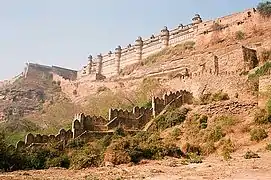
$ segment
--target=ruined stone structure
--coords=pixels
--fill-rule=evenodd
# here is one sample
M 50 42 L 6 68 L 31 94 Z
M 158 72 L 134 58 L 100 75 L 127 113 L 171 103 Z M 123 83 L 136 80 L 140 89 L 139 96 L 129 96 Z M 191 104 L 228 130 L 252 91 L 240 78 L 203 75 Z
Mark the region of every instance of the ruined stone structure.
M 196 14 L 194 18 L 192 19 L 192 23 L 185 26 L 181 24 L 177 27 L 171 30 L 165 27 L 161 30 L 159 34 L 151 35 L 150 38 L 144 39 L 141 36 L 136 39 L 134 44 L 129 44 L 127 47 L 123 48 L 120 46 L 117 47 L 114 52 L 110 51 L 104 54 L 100 54 L 94 58 L 90 55 L 88 63 L 82 70 L 78 71 L 78 77 L 79 79 L 86 76 L 90 76 L 94 80 L 102 79 L 110 77 L 119 75 L 120 73 L 126 66 L 143 61 L 146 58 L 152 54 L 158 52 L 167 47 L 171 46 L 171 47 L 188 41 L 192 41 L 199 45 L 202 43 L 209 43 L 210 39 L 215 39 L 213 31 L 218 31 L 215 27 L 219 28 L 221 34 L 231 32 L 236 32 L 239 28 L 241 31 L 245 22 L 253 25 L 258 14 L 255 9 L 249 9 L 249 10 L 239 13 L 234 14 L 213 20 L 203 22 L 199 14 Z M 254 66 L 256 64 L 250 64 L 250 66 Z
M 162 99 L 157 97 L 152 98 L 152 108 L 146 108 L 134 107 L 132 113 L 126 110 L 118 109 L 109 109 L 109 116 L 108 121 L 102 117 L 90 116 L 86 116 L 82 113 L 80 114 L 76 114 L 72 123 L 72 129 L 67 131 L 62 128 L 57 135 L 42 135 L 38 134 L 35 136 L 31 133 L 25 136 L 25 141 L 19 141 L 17 144 L 17 148 L 21 148 L 29 146 L 34 144 L 38 144 L 52 142 L 58 142 L 63 141 L 64 143 L 71 139 L 89 139 L 95 137 L 103 137 L 104 135 L 113 133 L 115 128 L 122 127 L 126 131 L 130 132 L 137 131 L 142 131 L 147 123 L 151 120 L 157 115 L 162 112 L 165 107 L 170 104 L 175 107 L 179 107 L 186 103 L 189 104 L 192 102 L 192 94 L 186 91 L 178 91 L 174 93 L 165 94 Z
M 63 68 L 62 67 L 52 66 L 38 65 L 40 64 L 27 63 L 26 66 L 23 76 L 26 78 L 36 78 L 34 79 L 40 78 L 52 79 L 52 74 L 56 74 L 64 78 L 65 79 L 72 80 L 76 80 L 77 76 L 77 71 Z

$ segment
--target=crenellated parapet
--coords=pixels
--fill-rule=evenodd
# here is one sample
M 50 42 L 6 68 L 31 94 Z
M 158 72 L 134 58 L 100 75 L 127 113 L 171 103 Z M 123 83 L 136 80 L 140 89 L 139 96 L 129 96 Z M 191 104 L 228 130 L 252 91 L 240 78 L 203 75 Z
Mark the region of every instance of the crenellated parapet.
M 31 146 L 37 144 L 51 143 L 58 142 L 62 142 L 66 143 L 68 141 L 73 138 L 73 134 L 72 130 L 65 131 L 67 130 L 64 129 L 60 129 L 58 134 L 56 135 L 43 135 L 39 134 L 33 135 L 32 133 L 28 133 L 25 137 L 25 141 L 21 141 L 17 142 L 16 147 L 17 149 L 21 149 L 22 148 Z
M 109 112 L 109 122 L 106 126 L 109 128 L 107 129 L 113 129 L 117 127 L 122 127 L 127 130 L 140 130 L 151 118 L 152 120 L 152 108 L 135 107 L 134 106 L 133 111 L 129 111 L 120 109 L 110 109 Z
M 152 98 L 152 102 L 153 114 L 154 117 L 158 115 L 166 106 L 170 104 L 171 105 L 175 107 L 179 107 L 183 105 L 184 104 L 190 104 L 192 103 L 192 99 L 193 97 L 191 93 L 187 91 L 183 90 L 185 91 L 170 92 L 166 94 L 164 94 L 163 98 L 155 97 Z
M 86 139 L 101 137 L 109 133 L 109 134 L 113 132 L 116 127 L 122 127 L 126 131 L 139 131 L 143 129 L 148 122 L 149 122 L 158 114 L 168 105 L 179 107 L 185 103 L 190 103 L 192 99 L 192 94 L 186 91 L 179 91 L 166 94 L 161 99 L 157 97 L 152 97 L 152 108 L 134 107 L 132 111 L 129 111 L 121 109 L 109 109 L 108 120 L 100 116 L 94 116 L 86 115 L 83 113 L 75 114 L 71 130 L 60 129 L 57 135 L 42 135 L 40 134 L 34 135 L 30 133 L 25 136 L 25 141 L 19 141 L 17 144 L 17 149 L 32 146 L 33 144 L 37 144 L 58 142 L 62 142 L 65 144 L 72 139 Z

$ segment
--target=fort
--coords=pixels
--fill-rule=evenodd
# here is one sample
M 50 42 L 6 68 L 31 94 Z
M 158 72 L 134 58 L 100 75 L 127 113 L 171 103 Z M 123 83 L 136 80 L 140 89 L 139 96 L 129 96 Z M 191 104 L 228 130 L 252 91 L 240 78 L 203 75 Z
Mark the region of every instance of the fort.
M 112 77 L 118 77 L 125 68 L 130 65 L 141 62 L 151 55 L 161 51 L 168 47 L 173 47 L 179 44 L 182 44 L 186 42 L 193 42 L 198 47 L 216 40 L 217 36 L 224 37 L 232 36 L 237 31 L 246 30 L 250 29 L 251 30 L 257 26 L 259 15 L 255 8 L 223 17 L 213 20 L 203 21 L 198 13 L 192 18 L 192 22 L 187 25 L 180 24 L 175 28 L 170 30 L 165 26 L 158 34 L 154 34 L 147 38 L 138 37 L 135 42 L 130 44 L 125 47 L 117 46 L 114 51 L 108 51 L 108 53 L 102 53 L 95 56 L 89 55 L 87 64 L 81 69 L 77 71 L 67 69 L 54 66 L 46 66 L 30 63 L 28 62 L 23 75 L 29 77 L 39 75 L 43 76 L 49 73 L 53 73 L 62 77 L 73 81 L 82 79 L 86 77 L 94 81 Z M 236 51 L 232 56 L 237 57 L 231 60 L 233 65 L 240 63 L 236 61 L 238 56 L 243 56 L 241 46 L 239 46 L 239 52 Z M 219 57 L 215 52 L 209 52 L 212 56 L 217 56 L 219 62 L 224 63 L 224 60 L 229 60 L 229 56 L 223 55 L 223 57 Z M 199 54 L 194 56 L 193 60 L 196 58 L 200 59 L 205 56 Z M 191 70 L 198 66 L 191 67 L 190 73 L 194 73 Z M 219 67 L 222 71 L 224 67 Z M 253 47 L 254 50 L 257 47 Z M 207 67 L 205 65 L 201 67 Z
M 198 13 L 192 20 L 191 24 L 185 25 L 180 24 L 179 26 L 171 30 L 165 27 L 160 31 L 160 34 L 151 35 L 150 38 L 144 39 L 139 36 L 135 41 L 135 43 L 127 45 L 127 47 L 123 48 L 120 46 L 117 47 L 114 52 L 110 51 L 107 53 L 100 54 L 95 57 L 94 58 L 91 54 L 88 58 L 88 64 L 81 69 L 78 73 L 77 78 L 79 79 L 86 76 L 91 76 L 93 80 L 97 80 L 114 76 L 118 76 L 120 73 L 126 66 L 143 61 L 145 59 L 152 54 L 156 53 L 167 47 L 173 47 L 179 44 L 187 42 L 193 42 L 200 46 L 201 44 L 208 43 L 212 39 L 214 39 L 212 32 L 217 30 L 217 28 L 222 29 L 221 34 L 233 33 L 239 29 L 240 30 L 244 29 L 246 25 L 252 26 L 256 24 L 257 16 L 258 15 L 255 9 L 250 9 L 243 12 L 238 13 L 227 16 L 211 21 L 203 21 Z
M 222 90 L 228 94 L 230 98 L 234 98 L 238 97 L 238 101 L 247 99 L 250 93 L 247 88 L 248 73 L 265 62 L 260 57 L 262 50 L 271 45 L 269 40 L 257 42 L 241 43 L 235 40 L 236 32 L 244 32 L 248 35 L 255 33 L 259 24 L 264 24 L 255 8 L 209 21 L 203 21 L 198 13 L 195 15 L 190 24 L 186 25 L 180 25 L 170 31 L 166 26 L 161 30 L 159 34 L 155 34 L 146 39 L 139 37 L 131 44 L 124 48 L 119 46 L 113 51 L 95 56 L 89 55 L 87 65 L 78 71 L 52 66 L 45 66 L 36 64 L 28 63 L 24 73 L 22 75 L 27 78 L 36 77 L 49 77 L 56 81 L 61 81 L 62 91 L 72 97 L 79 94 L 73 92 L 84 92 L 88 95 L 91 93 L 88 91 L 99 83 L 106 86 L 106 83 L 113 83 L 132 81 L 149 77 L 160 77 L 157 79 L 162 79 L 165 85 L 169 84 L 171 93 L 165 94 L 163 98 L 159 97 L 152 97 L 152 108 L 134 107 L 132 111 L 120 109 L 109 109 L 108 119 L 100 116 L 93 116 L 81 114 L 76 115 L 72 124 L 72 129 L 68 130 L 61 129 L 57 135 L 35 135 L 30 134 L 26 136 L 25 141 L 18 141 L 17 148 L 24 147 L 34 143 L 45 143 L 51 141 L 66 141 L 70 139 L 86 139 L 96 137 L 101 137 L 109 133 L 113 133 L 116 128 L 121 127 L 128 132 L 147 131 L 152 125 L 153 119 L 165 110 L 169 104 L 179 107 L 185 104 L 190 104 L 193 97 L 197 98 L 204 93 L 215 92 Z M 173 55 L 158 63 L 148 66 L 141 65 L 139 69 L 134 70 L 126 74 L 124 72 L 127 67 L 143 63 L 148 58 L 155 54 L 171 48 L 175 48 L 186 43 L 195 46 L 196 50 L 192 49 L 186 54 L 175 56 Z M 264 92 L 270 83 L 270 74 L 259 79 L 259 92 Z M 223 48 L 214 46 L 223 42 L 229 42 L 223 44 Z M 259 104 L 264 104 L 262 100 L 258 98 Z

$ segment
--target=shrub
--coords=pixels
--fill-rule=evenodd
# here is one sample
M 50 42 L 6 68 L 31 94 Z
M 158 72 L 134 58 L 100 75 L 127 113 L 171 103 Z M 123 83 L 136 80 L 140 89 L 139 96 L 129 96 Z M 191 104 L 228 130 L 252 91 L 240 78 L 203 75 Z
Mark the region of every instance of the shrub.
M 264 49 L 261 53 L 260 57 L 262 62 L 266 62 L 271 60 L 271 50 L 269 49 L 270 50 Z
M 229 97 L 227 93 L 225 93 L 221 90 L 222 91 L 219 91 L 213 94 L 212 97 L 212 101 L 220 101 L 229 100 Z
M 180 157 L 182 154 L 181 150 L 173 144 L 169 143 L 164 143 L 160 137 L 158 133 L 152 134 L 151 134 L 147 132 L 141 132 L 132 137 L 124 137 L 114 140 L 111 144 L 106 150 L 105 155 L 105 161 L 108 161 L 113 163 L 114 164 L 119 164 L 128 163 L 131 161 L 136 163 L 140 161 L 142 159 L 160 159 L 166 156 Z
M 156 120 L 156 124 L 158 129 L 163 130 L 168 128 L 173 127 L 182 123 L 186 118 L 186 116 L 189 110 L 187 108 L 184 108 L 180 109 L 172 110 L 168 112 L 162 116 L 161 116 L 157 119 Z
M 238 40 L 243 40 L 245 38 L 245 34 L 241 31 L 237 31 L 235 34 L 235 38 Z
M 212 142 L 216 142 L 218 141 L 225 136 L 225 133 L 223 133 L 221 126 L 216 126 L 215 128 L 211 129 L 209 133 L 207 135 L 207 140 L 211 141 Z
M 189 153 L 188 156 L 188 162 L 191 163 L 198 163 L 196 164 L 201 163 L 202 163 L 202 157 L 197 154 L 193 153 Z
M 215 148 L 214 142 L 210 142 L 210 141 L 206 143 L 201 147 L 201 152 L 205 155 L 209 155 L 215 152 L 216 150 L 216 146 Z
M 58 167 L 69 168 L 70 164 L 70 161 L 67 155 L 61 155 L 63 156 L 52 158 L 53 159 L 48 159 L 46 162 L 46 168 L 53 167 Z
M 259 77 L 263 76 L 267 74 L 271 68 L 271 62 L 266 62 L 266 63 L 255 71 L 255 73 L 249 75 L 249 79 L 252 80 Z
M 262 2 L 258 4 L 257 9 L 262 16 L 265 17 L 270 17 L 271 15 L 271 2 L 269 1 L 265 1 L 267 2 Z
M 204 115 L 200 117 L 199 121 L 201 129 L 206 129 L 208 124 L 207 125 L 208 117 L 205 115 Z
M 261 109 L 257 111 L 254 117 L 254 122 L 259 125 L 263 124 L 267 124 L 267 123 L 271 122 L 271 119 L 268 115 L 265 109 Z
M 256 141 L 258 142 L 268 137 L 268 135 L 266 131 L 264 129 L 260 128 L 255 128 L 257 129 L 253 129 L 250 131 L 251 139 L 252 141 Z
M 248 150 L 244 156 L 245 159 L 260 158 L 260 157 L 257 153 L 253 153 L 255 152 L 249 150 L 249 152 Z
M 222 155 L 224 159 L 224 160 L 228 160 L 231 159 L 231 155 L 230 154 L 234 152 L 235 149 L 233 144 L 231 140 L 229 139 L 228 139 L 224 141 L 222 147 Z
M 266 150 L 271 151 L 271 144 L 267 144 L 266 149 Z
M 174 128 L 171 133 L 171 137 L 172 135 L 175 139 L 181 135 L 181 130 L 178 128 Z
M 221 90 L 213 94 L 209 93 L 203 94 L 199 97 L 200 101 L 200 104 L 204 105 L 208 104 L 212 102 L 222 101 L 229 100 L 229 97 L 227 93 L 225 93 Z
M 208 94 L 204 94 L 200 95 L 199 100 L 200 100 L 200 104 L 203 105 L 205 105 L 211 102 L 211 100 L 212 94 L 210 93 L 206 93 Z
M 96 167 L 100 165 L 103 161 L 103 151 L 96 143 L 92 143 L 83 147 L 83 149 L 77 150 L 74 151 L 71 155 L 71 167 L 77 169 L 85 168 L 90 167 Z
M 190 152 L 191 153 L 199 155 L 201 154 L 201 148 L 197 145 L 191 144 L 187 142 L 187 143 L 184 144 L 182 148 L 182 150 L 187 156 Z

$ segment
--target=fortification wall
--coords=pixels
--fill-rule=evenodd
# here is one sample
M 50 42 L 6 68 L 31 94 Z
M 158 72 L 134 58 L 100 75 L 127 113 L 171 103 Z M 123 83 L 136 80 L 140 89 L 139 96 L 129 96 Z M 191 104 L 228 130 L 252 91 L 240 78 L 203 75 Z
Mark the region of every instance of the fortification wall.
M 151 108 L 135 107 L 134 106 L 133 111 L 130 112 L 126 110 L 119 109 L 110 109 L 109 112 L 109 122 L 106 126 L 109 128 L 107 129 L 113 129 L 117 127 L 122 127 L 126 130 L 138 130 L 142 129 L 145 124 L 152 118 L 152 112 L 153 112 Z
M 50 67 L 50 66 L 41 65 L 39 64 L 27 63 L 26 66 L 24 74 L 23 74 L 25 78 L 36 79 L 51 79 L 53 78 L 52 73 L 54 73 L 64 78 L 64 79 L 75 80 L 77 79 L 77 71 L 72 70 L 59 67 L 55 66 Z
M 164 48 L 170 46 L 174 46 L 183 43 L 187 41 L 192 41 L 196 42 L 196 45 L 199 46 L 228 38 L 232 38 L 235 32 L 239 30 L 253 30 L 253 27 L 257 25 L 259 16 L 255 9 L 250 9 L 243 12 L 237 13 L 209 21 L 202 21 L 199 15 L 197 15 L 192 19 L 192 23 L 184 26 L 182 24 L 172 30 L 168 30 L 166 26 L 161 30 L 159 34 L 155 34 L 150 37 L 151 38 L 143 39 L 139 36 L 133 44 L 129 44 L 126 48 L 122 48 L 119 46 L 116 48 L 114 53 L 110 52 L 109 54 L 99 55 L 99 57 L 94 59 L 93 66 L 85 66 L 82 71 L 85 72 L 84 76 L 90 75 L 93 70 L 85 70 L 89 68 L 96 66 L 96 73 L 104 75 L 105 77 L 109 77 L 119 75 L 120 71 L 127 66 L 131 64 L 138 63 L 145 59 L 152 54 L 160 51 Z M 77 77 L 80 78 L 81 76 Z
M 152 98 L 152 108 L 146 108 L 134 107 L 132 112 L 126 110 L 118 109 L 109 109 L 109 119 L 107 120 L 100 116 L 86 116 L 82 113 L 80 114 L 76 114 L 72 123 L 72 129 L 67 131 L 62 128 L 57 135 L 42 135 L 38 134 L 34 136 L 34 135 L 30 133 L 25 136 L 25 141 L 19 141 L 16 145 L 18 149 L 30 146 L 34 144 L 46 143 L 57 142 L 63 142 L 63 144 L 67 143 L 71 139 L 84 139 L 88 140 L 92 138 L 100 138 L 108 134 L 112 134 L 115 128 L 121 127 L 127 132 L 131 133 L 142 130 L 149 121 L 163 110 L 163 108 L 169 104 L 176 107 L 179 107 L 185 103 L 192 103 L 192 94 L 186 91 L 178 91 L 174 93 L 165 94 L 163 99 L 156 98 Z
M 66 131 L 65 129 L 60 129 L 58 134 L 56 135 L 44 135 L 38 134 L 34 135 L 31 133 L 27 134 L 25 137 L 25 141 L 18 141 L 16 145 L 16 148 L 19 149 L 30 146 L 35 144 L 48 143 L 61 142 L 59 141 L 66 142 L 73 138 L 73 134 L 71 130 Z

